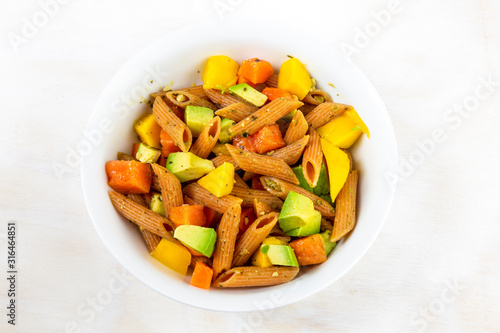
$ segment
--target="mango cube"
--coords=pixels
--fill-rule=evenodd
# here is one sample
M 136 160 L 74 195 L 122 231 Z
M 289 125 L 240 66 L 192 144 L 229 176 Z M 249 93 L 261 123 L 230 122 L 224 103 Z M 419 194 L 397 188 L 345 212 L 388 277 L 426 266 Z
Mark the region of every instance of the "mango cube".
M 224 163 L 212 171 L 202 178 L 198 180 L 198 184 L 206 189 L 216 196 L 221 197 L 227 195 L 231 193 L 234 185 L 234 167 L 232 163 L 225 162 Z
M 312 86 L 312 81 L 306 68 L 297 58 L 292 58 L 282 63 L 278 78 L 278 88 L 283 89 L 296 96 L 301 100 L 308 94 Z
M 362 133 L 361 127 L 348 115 L 344 113 L 323 126 L 317 129 L 318 134 L 323 138 L 335 146 L 339 148 L 347 148 L 351 147 L 353 143 L 357 140 Z
M 140 139 L 144 143 L 149 146 L 159 149 L 160 148 L 160 137 L 161 127 L 157 123 L 155 119 L 153 114 L 146 114 L 137 119 L 134 123 L 134 128 Z
M 202 77 L 204 89 L 210 89 L 214 88 L 223 91 L 236 84 L 237 80 L 237 75 L 239 64 L 227 56 L 223 55 L 219 55 L 217 56 L 212 56 L 208 59 L 203 71 Z
M 321 141 L 322 150 L 324 154 L 326 161 L 329 176 L 330 186 L 330 194 L 332 201 L 336 201 L 335 200 L 338 194 L 342 188 L 347 179 L 349 173 L 350 165 L 350 161 L 348 155 L 343 151 L 328 141 L 322 138 Z
M 162 239 L 156 248 L 150 255 L 164 265 L 181 274 L 186 275 L 189 266 L 191 262 L 191 254 L 186 248 L 181 245 L 176 244 L 165 239 Z

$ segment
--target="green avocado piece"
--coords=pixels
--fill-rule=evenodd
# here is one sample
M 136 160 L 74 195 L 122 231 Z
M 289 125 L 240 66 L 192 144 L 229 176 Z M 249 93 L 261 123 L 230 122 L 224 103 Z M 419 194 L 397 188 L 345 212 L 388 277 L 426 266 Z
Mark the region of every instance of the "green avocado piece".
M 211 257 L 214 250 L 217 237 L 217 233 L 213 228 L 209 228 L 193 225 L 181 225 L 175 229 L 174 236 L 177 239 L 186 246 L 196 251 L 209 258 Z
M 187 127 L 191 130 L 193 137 L 198 137 L 201 133 L 205 127 L 214 117 L 214 112 L 212 109 L 204 107 L 190 105 L 186 107 L 184 116 Z
M 229 88 L 229 91 L 233 94 L 254 105 L 258 107 L 262 106 L 267 100 L 267 96 L 261 93 L 247 84 L 246 83 L 242 83 Z
M 273 245 L 265 244 L 261 246 L 260 251 L 268 257 L 269 261 L 272 265 L 288 266 L 299 267 L 298 262 L 293 250 L 290 246 L 286 245 Z
M 221 123 L 221 128 L 219 137 L 219 141 L 222 143 L 230 143 L 232 140 L 233 134 L 228 129 L 237 123 L 235 121 L 228 118 L 222 118 Z
M 321 237 L 326 253 L 327 257 L 335 247 L 336 246 L 336 242 L 331 242 L 331 238 L 332 232 L 329 230 L 327 230 L 319 234 Z
M 287 235 L 294 236 L 306 236 L 319 233 L 321 224 L 321 213 L 315 210 L 312 200 L 304 196 L 293 191 L 290 191 L 284 203 L 279 216 L 279 223 L 280 227 Z
M 151 198 L 150 209 L 156 213 L 160 215 L 165 217 L 165 209 L 163 200 L 161 194 L 157 193 L 154 193 Z
M 299 186 L 319 196 L 326 195 L 330 194 L 330 189 L 327 172 L 324 164 L 322 164 L 318 181 L 316 187 L 312 188 L 307 182 L 304 177 L 303 172 L 302 165 L 292 168 L 294 172 L 300 183 Z M 331 198 L 330 201 L 331 203 Z
M 136 159 L 143 163 L 154 163 L 157 161 L 161 154 L 160 150 L 154 148 L 147 145 L 143 143 L 140 143 L 136 155 Z
M 169 154 L 166 164 L 166 168 L 179 178 L 178 179 L 182 182 L 185 182 L 191 180 L 197 179 L 207 174 L 211 171 L 215 169 L 212 161 L 205 159 L 203 159 L 189 152 L 178 152 Z

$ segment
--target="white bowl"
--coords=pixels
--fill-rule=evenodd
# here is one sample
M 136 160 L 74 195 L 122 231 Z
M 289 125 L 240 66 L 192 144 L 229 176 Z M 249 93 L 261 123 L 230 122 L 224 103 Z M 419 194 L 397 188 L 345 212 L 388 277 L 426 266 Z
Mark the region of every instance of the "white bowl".
M 384 223 L 393 199 L 395 187 L 384 180 L 387 172 L 396 174 L 397 160 L 396 144 L 392 126 L 385 107 L 376 90 L 354 65 L 347 61 L 337 49 L 314 38 L 309 34 L 295 29 L 267 22 L 261 24 L 224 21 L 195 25 L 171 33 L 146 47 L 121 68 L 106 87 L 98 101 L 88 123 L 87 131 L 88 142 L 92 148 L 82 159 L 82 185 L 89 214 L 99 235 L 109 250 L 124 268 L 149 287 L 174 300 L 200 308 L 223 311 L 247 311 L 267 309 L 289 304 L 315 294 L 338 279 L 356 264 L 374 241 Z M 106 162 L 115 159 L 118 151 L 130 152 L 132 143 L 137 141 L 132 125 L 134 120 L 143 113 L 150 110 L 146 102 L 149 93 L 161 90 L 166 85 L 179 88 L 201 83 L 201 73 L 206 57 L 217 54 L 227 55 L 237 61 L 257 57 L 270 61 L 277 69 L 289 54 L 304 62 L 312 77 L 316 78 L 320 87 L 330 93 L 335 101 L 353 105 L 371 131 L 371 140 L 363 136 L 356 144 L 353 153 L 356 166 L 360 171 L 357 226 L 354 231 L 346 241 L 341 241 L 325 263 L 308 269 L 292 282 L 279 286 L 243 289 L 212 289 L 205 291 L 189 285 L 189 276 L 183 277 L 154 260 L 149 254 L 137 229 L 115 211 L 108 197 L 109 189 L 104 168 Z M 238 26 L 230 30 L 228 26 Z M 327 84 L 333 83 L 336 89 Z

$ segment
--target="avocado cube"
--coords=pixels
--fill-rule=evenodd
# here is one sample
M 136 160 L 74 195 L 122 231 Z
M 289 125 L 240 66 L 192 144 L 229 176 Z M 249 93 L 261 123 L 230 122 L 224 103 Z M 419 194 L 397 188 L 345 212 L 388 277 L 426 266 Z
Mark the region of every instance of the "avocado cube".
M 182 182 L 184 182 L 200 178 L 201 177 L 215 169 L 212 161 L 205 159 L 203 159 L 189 152 L 178 152 L 169 154 L 166 164 L 166 168 L 170 171 Z
M 141 162 L 144 163 L 154 163 L 157 161 L 161 154 L 160 150 L 154 148 L 147 145 L 143 143 L 140 143 L 135 158 Z
M 267 100 L 267 96 L 261 93 L 247 84 L 246 83 L 242 83 L 229 88 L 229 91 L 233 94 L 254 105 L 258 107 L 262 106 Z
M 280 227 L 287 235 L 294 236 L 306 236 L 319 233 L 321 224 L 321 213 L 315 210 L 312 200 L 304 196 L 293 191 L 290 191 L 283 205 L 279 218 L 279 223 Z
M 186 107 L 184 116 L 187 127 L 191 130 L 193 137 L 198 137 L 206 126 L 214 117 L 214 112 L 212 109 L 204 107 L 190 105 Z
M 217 233 L 213 228 L 209 228 L 193 225 L 181 225 L 175 229 L 174 236 L 177 239 L 183 244 L 191 249 L 196 251 L 209 258 L 211 257 L 214 250 L 215 245 L 217 237 Z
M 228 118 L 222 118 L 221 123 L 221 128 L 219 137 L 219 141 L 224 144 L 226 143 L 230 143 L 232 140 L 233 135 L 229 130 L 229 128 L 235 125 L 237 123 L 235 121 Z
M 255 251 L 254 255 L 252 257 L 251 261 L 252 265 L 260 267 L 268 267 L 272 266 L 272 265 L 267 255 L 260 251 Z M 268 244 L 269 245 L 288 245 L 286 244 L 288 243 L 283 240 L 273 237 L 268 237 L 263 241 L 261 246 Z
M 261 246 L 260 251 L 265 254 L 266 254 L 269 260 L 272 265 L 288 266 L 299 267 L 299 265 L 293 249 L 288 245 L 272 245 L 266 244 Z
M 327 257 L 335 247 L 336 246 L 336 242 L 332 242 L 331 239 L 332 232 L 329 230 L 327 230 L 319 234 L 321 237 L 326 253 Z
M 154 212 L 160 215 L 165 217 L 165 209 L 163 200 L 161 194 L 157 193 L 154 193 L 151 198 L 150 209 Z

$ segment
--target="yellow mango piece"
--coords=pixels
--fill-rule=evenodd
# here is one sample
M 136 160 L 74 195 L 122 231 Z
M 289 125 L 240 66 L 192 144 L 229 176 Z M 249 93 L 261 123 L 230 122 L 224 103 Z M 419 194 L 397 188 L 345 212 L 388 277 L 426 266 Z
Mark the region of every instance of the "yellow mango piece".
M 237 73 L 239 68 L 239 64 L 227 56 L 223 55 L 209 57 L 205 66 L 202 74 L 203 86 L 204 89 L 209 89 L 214 88 L 223 91 L 236 84 L 237 80 Z
M 160 148 L 160 137 L 161 127 L 157 123 L 153 115 L 154 114 L 146 114 L 137 119 L 134 123 L 134 128 L 140 139 L 144 143 L 149 146 L 159 149 Z
M 203 177 L 198 180 L 198 184 L 206 189 L 213 194 L 218 197 L 222 197 L 231 193 L 234 185 L 234 165 L 225 161 L 224 163 Z
M 295 95 L 301 100 L 308 94 L 313 84 L 308 72 L 304 65 L 296 58 L 291 58 L 283 63 L 281 66 L 278 78 L 278 88 L 283 89 L 289 92 L 290 94 Z
M 350 165 L 350 161 L 348 155 L 343 151 L 328 141 L 322 138 L 321 141 L 322 150 L 326 161 L 328 171 L 330 187 L 330 193 L 332 201 L 336 201 L 335 200 L 338 194 L 342 188 L 347 179 L 349 173 Z
M 344 112 L 344 114 L 352 118 L 355 123 L 359 126 L 360 126 L 362 132 L 366 134 L 369 139 L 370 137 L 370 133 L 368 128 L 366 125 L 355 110 L 354 108 L 349 108 L 348 110 Z
M 317 129 L 317 133 L 323 138 L 335 146 L 339 148 L 349 148 L 359 137 L 363 133 L 360 126 L 348 115 L 344 113 L 334 119 L 323 126 Z
M 251 259 L 252 265 L 262 267 L 268 267 L 272 266 L 272 265 L 269 260 L 267 255 L 261 252 L 259 246 L 259 248 L 254 254 Z M 288 243 L 284 241 L 274 237 L 268 237 L 263 241 L 261 245 L 288 245 Z
M 189 266 L 191 262 L 191 254 L 184 246 L 176 244 L 172 242 L 165 239 L 162 239 L 156 248 L 150 255 L 164 265 L 181 274 L 186 275 Z

